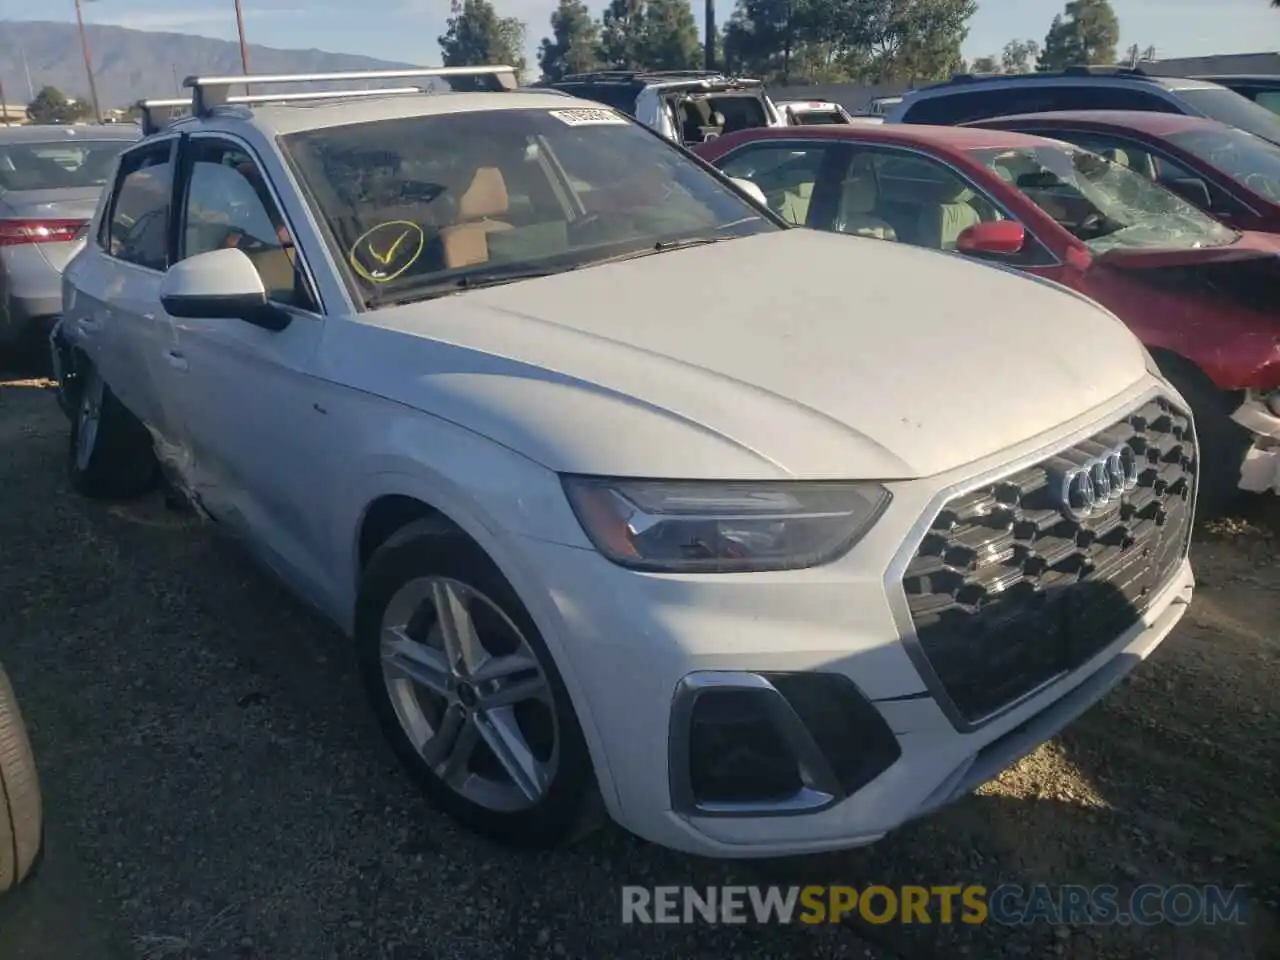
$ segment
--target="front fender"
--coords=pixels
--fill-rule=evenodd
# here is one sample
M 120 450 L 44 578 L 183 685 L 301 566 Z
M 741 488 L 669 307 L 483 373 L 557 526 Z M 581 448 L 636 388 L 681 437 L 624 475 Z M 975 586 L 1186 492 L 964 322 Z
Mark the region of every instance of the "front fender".
M 608 809 L 620 809 L 614 781 L 585 689 L 565 644 L 559 613 L 533 560 L 522 545 L 544 539 L 592 550 L 566 500 L 556 474 L 508 450 L 474 436 L 464 458 L 441 457 L 445 470 L 435 469 L 403 454 L 383 454 L 368 458 L 343 499 L 343 507 L 335 518 L 338 542 L 345 544 L 344 557 L 349 592 L 344 602 L 344 627 L 352 633 L 359 568 L 359 540 L 361 524 L 371 504 L 388 495 L 410 496 L 439 511 L 472 538 L 497 566 L 526 607 L 557 666 L 575 708 L 595 767 L 598 784 Z M 448 470 L 464 460 L 468 463 L 468 474 Z M 415 431 L 407 427 L 402 438 L 408 441 Z

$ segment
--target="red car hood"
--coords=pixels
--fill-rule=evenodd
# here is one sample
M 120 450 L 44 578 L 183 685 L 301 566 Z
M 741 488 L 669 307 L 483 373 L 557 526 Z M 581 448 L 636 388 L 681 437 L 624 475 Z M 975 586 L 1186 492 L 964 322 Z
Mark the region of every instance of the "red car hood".
M 1280 259 L 1280 237 L 1274 234 L 1242 230 L 1238 239 L 1231 244 L 1214 247 L 1174 249 L 1132 249 L 1114 248 L 1096 257 L 1095 262 L 1128 269 L 1154 268 L 1231 263 L 1275 257 Z

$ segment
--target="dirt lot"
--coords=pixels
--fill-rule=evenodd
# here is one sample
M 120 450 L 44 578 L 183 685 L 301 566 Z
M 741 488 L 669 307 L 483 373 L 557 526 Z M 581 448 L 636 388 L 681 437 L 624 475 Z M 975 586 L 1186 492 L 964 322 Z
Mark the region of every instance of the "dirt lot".
M 1194 550 L 1200 586 L 1192 611 L 1151 662 L 1067 732 L 966 801 L 866 851 L 783 862 L 724 865 L 666 853 L 610 828 L 565 853 L 530 858 L 496 850 L 431 813 L 406 784 L 371 726 L 345 642 L 201 525 L 166 510 L 158 499 L 125 508 L 87 504 L 70 493 L 62 471 L 67 426 L 40 382 L 0 381 L 0 650 L 22 699 L 41 766 L 49 819 L 47 860 L 33 884 L 0 906 L 0 956 L 8 960 L 106 960 L 129 956 L 299 960 L 461 957 L 1044 957 L 1263 958 L 1280 956 L 1280 632 L 1280 511 L 1274 501 L 1249 506 L 1253 518 L 1203 532 Z M 622 883 L 998 883 L 1249 883 L 1252 918 L 1245 926 L 1024 928 L 856 924 L 831 927 L 622 927 L 618 918 Z

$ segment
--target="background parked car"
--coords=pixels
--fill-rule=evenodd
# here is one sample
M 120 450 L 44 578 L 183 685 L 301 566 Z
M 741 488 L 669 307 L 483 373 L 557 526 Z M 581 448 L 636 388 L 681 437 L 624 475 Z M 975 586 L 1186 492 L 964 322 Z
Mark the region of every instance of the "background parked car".
M 1070 145 L 1006 131 L 887 124 L 744 132 L 698 147 L 697 152 L 730 176 L 759 184 L 772 209 L 795 225 L 903 242 L 999 263 L 1061 283 L 1107 306 L 1138 335 L 1192 407 L 1202 439 L 1201 511 L 1216 512 L 1234 495 L 1252 436 L 1231 418 L 1245 403 L 1262 407 L 1280 384 L 1280 347 L 1275 344 L 1277 283 L 1280 279 L 1280 240 L 1266 233 L 1235 233 L 1162 187 L 1125 168 Z
M 34 759 L 22 716 L 6 671 L 0 663 L 0 896 L 8 892 L 28 877 L 36 865 L 42 844 L 43 826 L 42 802 Z
M 93 215 L 101 190 L 108 180 L 121 150 L 141 135 L 139 129 L 130 125 L 80 126 L 75 125 L 0 127 L 0 346 L 12 344 L 30 333 L 46 332 L 61 308 L 61 273 L 78 248 L 77 236 Z
M 1222 222 L 1235 228 L 1280 233 L 1280 146 L 1224 124 L 1204 118 L 1154 112 L 1098 110 L 1040 113 L 978 121 L 968 125 L 1021 132 L 1066 141 L 1100 154 L 1167 187 Z
M 733 77 L 712 71 L 613 71 L 568 75 L 559 80 L 535 85 L 540 88 L 556 90 L 613 107 L 654 129 L 669 139 L 682 144 L 700 143 L 727 132 L 758 127 L 783 126 L 787 123 L 768 96 L 762 82 L 757 79 Z
M 1155 76 L 1128 69 L 1077 67 L 1062 72 L 974 77 L 966 74 L 910 93 L 885 121 L 889 123 L 933 124 L 952 125 L 1000 116 L 1066 110 L 1094 109 L 1151 111 L 1210 117 L 1280 144 L 1280 116 L 1220 85 L 1201 80 Z
M 776 101 L 775 106 L 788 125 L 797 126 L 831 124 L 848 124 L 856 121 L 840 104 L 829 101 L 811 100 Z

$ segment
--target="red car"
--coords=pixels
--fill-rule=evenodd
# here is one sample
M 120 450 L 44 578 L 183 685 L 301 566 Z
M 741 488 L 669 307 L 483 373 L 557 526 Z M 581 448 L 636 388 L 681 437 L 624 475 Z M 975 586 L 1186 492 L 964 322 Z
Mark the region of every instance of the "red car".
M 1280 146 L 1211 119 L 1155 112 L 1099 110 L 1028 114 L 971 122 L 968 126 L 1015 131 L 1070 142 L 1118 162 L 1169 188 L 1225 224 L 1240 229 L 1280 233 Z
M 1241 466 L 1255 435 L 1280 437 L 1280 236 L 1229 229 L 1161 186 L 1124 167 L 1069 144 L 1013 132 L 961 127 L 887 125 L 757 129 L 730 134 L 696 147 L 696 152 L 728 176 L 756 184 L 773 211 L 794 225 L 951 251 L 1056 281 L 1103 304 L 1135 332 L 1193 409 L 1202 445 L 1200 504 L 1206 513 L 1221 508 L 1237 490 Z M 850 269 L 850 309 L 857 309 L 856 270 Z M 1028 337 L 1034 342 L 1036 317 L 1028 317 Z

